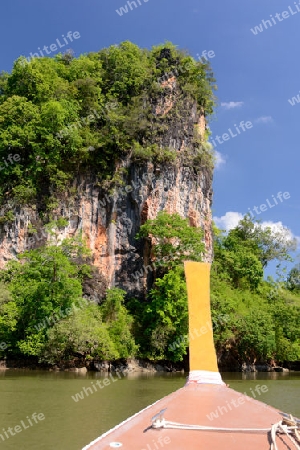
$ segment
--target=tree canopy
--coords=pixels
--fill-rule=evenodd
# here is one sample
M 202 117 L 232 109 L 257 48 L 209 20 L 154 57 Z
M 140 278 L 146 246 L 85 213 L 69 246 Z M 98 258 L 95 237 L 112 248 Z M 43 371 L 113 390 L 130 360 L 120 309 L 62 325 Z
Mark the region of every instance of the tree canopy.
M 180 96 L 194 99 L 207 117 L 212 113 L 214 82 L 209 65 L 196 61 L 170 43 L 154 47 L 150 50 L 142 49 L 128 41 L 120 44 L 75 58 L 70 54 L 50 57 L 34 58 L 28 62 L 23 56 L 16 60 L 10 74 L 2 73 L 0 77 L 0 157 L 6 159 L 10 154 L 18 159 L 4 165 L 0 173 L 0 203 L 13 198 L 17 204 L 31 204 L 37 199 L 43 200 L 44 209 L 51 209 L 55 203 L 55 194 L 63 190 L 79 171 L 93 170 L 101 182 L 113 177 L 117 161 L 140 146 L 144 147 L 147 158 L 171 158 L 170 151 L 151 147 L 168 117 L 154 117 L 153 104 L 164 95 L 164 89 L 158 79 L 172 68 L 184 68 L 178 76 Z

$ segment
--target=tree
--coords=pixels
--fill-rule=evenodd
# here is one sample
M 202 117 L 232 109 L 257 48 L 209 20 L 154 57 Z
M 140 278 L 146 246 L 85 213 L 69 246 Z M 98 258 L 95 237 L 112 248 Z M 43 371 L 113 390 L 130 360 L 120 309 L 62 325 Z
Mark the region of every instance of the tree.
M 188 219 L 181 218 L 178 213 L 170 214 L 164 211 L 160 211 L 155 219 L 149 220 L 141 226 L 136 238 L 145 238 L 154 243 L 153 248 L 153 260 L 158 267 L 172 268 L 180 264 L 186 259 L 197 261 L 202 261 L 205 250 L 203 239 L 203 232 L 201 228 L 189 226 Z
M 287 303 L 282 297 L 273 305 L 272 311 L 275 325 L 276 347 L 276 359 L 282 363 L 285 361 L 295 361 L 300 359 L 300 330 L 299 326 L 300 320 L 300 307 L 296 304 Z
M 152 359 L 169 359 L 173 361 L 181 361 L 186 353 L 188 345 L 186 340 L 181 338 L 188 333 L 188 313 L 186 285 L 183 267 L 179 266 L 171 270 L 161 278 L 156 280 L 154 288 L 149 292 L 150 301 L 145 305 L 143 313 L 143 335 L 141 341 L 141 345 L 147 356 Z M 173 345 L 175 341 L 176 345 Z
M 16 351 L 31 355 L 39 354 L 40 347 L 44 344 L 46 338 L 45 331 L 37 331 L 38 325 L 47 318 L 56 314 L 60 315 L 62 310 L 70 308 L 72 304 L 79 305 L 79 301 L 82 297 L 82 288 L 79 273 L 80 269 L 73 263 L 64 250 L 64 246 L 60 247 L 50 245 L 26 252 L 19 256 L 19 261 L 10 261 L 1 276 L 11 294 L 12 299 L 7 301 L 2 308 L 2 319 L 9 314 L 11 318 L 10 333 L 9 340 L 12 347 Z M 65 244 L 68 249 L 67 240 Z
M 11 295 L 5 284 L 0 283 L 0 354 L 8 349 L 9 349 L 11 334 L 16 330 L 18 322 L 18 308 L 16 304 L 12 299 Z
M 229 231 L 225 245 L 229 250 L 236 240 L 238 240 L 248 249 L 257 256 L 262 264 L 264 269 L 270 261 L 275 260 L 292 260 L 288 252 L 296 250 L 297 245 L 296 239 L 291 236 L 289 230 L 283 227 L 276 227 L 275 229 L 270 227 L 264 227 L 257 221 L 252 221 L 249 215 L 246 215 L 235 228 Z
M 137 349 L 134 339 L 131 333 L 133 319 L 129 314 L 124 304 L 124 297 L 126 292 L 117 288 L 112 288 L 107 291 L 106 298 L 100 308 L 104 320 L 107 326 L 108 332 L 117 352 L 119 358 L 127 358 L 132 356 L 136 353 Z
M 215 270 L 225 272 L 235 287 L 249 287 L 256 290 L 263 278 L 263 270 L 267 265 L 269 261 L 276 260 L 291 260 L 289 252 L 295 249 L 296 242 L 284 228 L 273 230 L 269 227 L 263 227 L 256 221 L 252 221 L 249 215 L 246 215 L 235 228 L 230 230 L 227 235 L 218 233 L 214 242 L 215 264 Z
M 239 319 L 236 324 L 237 328 L 235 340 L 238 351 L 243 363 L 245 360 L 249 363 L 254 363 L 257 361 L 265 361 L 266 359 L 270 359 L 274 357 L 276 350 L 275 330 L 273 318 L 267 311 L 261 311 L 256 309 L 252 309 L 244 317 Z
M 291 270 L 288 275 L 286 283 L 287 288 L 291 291 L 296 292 L 300 292 L 300 264 L 299 264 L 294 267 Z
M 103 322 L 102 315 L 99 306 L 92 304 L 56 324 L 47 331 L 47 340 L 44 345 L 39 351 L 38 354 L 40 361 L 56 364 L 60 362 L 80 357 L 85 359 L 112 360 L 119 358 L 119 354 L 109 334 L 107 325 Z
M 119 98 L 122 103 L 126 104 L 134 97 L 141 93 L 141 90 L 146 88 L 151 79 L 151 74 L 149 60 L 147 57 L 147 53 L 134 44 L 128 41 L 125 41 L 118 46 L 114 45 L 99 52 L 99 56 L 103 66 L 104 71 L 103 76 L 103 90 L 107 95 Z
M 234 232 L 236 229 L 230 231 L 227 235 L 218 234 L 214 242 L 214 259 L 213 270 L 212 272 L 223 278 L 227 278 L 230 283 L 236 288 L 249 288 L 255 291 L 263 278 L 263 269 L 261 261 L 259 259 L 257 246 L 255 246 L 254 242 L 241 239 L 240 235 Z

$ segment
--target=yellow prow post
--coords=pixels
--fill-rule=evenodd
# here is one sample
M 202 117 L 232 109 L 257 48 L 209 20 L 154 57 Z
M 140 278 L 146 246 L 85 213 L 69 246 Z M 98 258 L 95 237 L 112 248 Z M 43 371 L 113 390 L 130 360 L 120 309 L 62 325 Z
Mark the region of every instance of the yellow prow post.
M 189 349 L 190 369 L 189 382 L 193 381 L 201 383 L 223 384 L 221 377 L 218 370 L 217 361 L 213 338 L 213 331 L 210 306 L 210 263 L 187 261 L 184 263 L 187 286 L 189 318 Z

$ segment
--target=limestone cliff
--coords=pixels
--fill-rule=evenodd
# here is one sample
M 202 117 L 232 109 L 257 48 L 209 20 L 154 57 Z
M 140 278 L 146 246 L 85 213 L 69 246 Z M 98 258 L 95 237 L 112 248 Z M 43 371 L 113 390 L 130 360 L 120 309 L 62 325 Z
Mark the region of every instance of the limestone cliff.
M 179 94 L 176 77 L 172 76 L 163 82 L 164 94 L 153 100 L 151 106 L 154 119 L 165 118 L 165 129 L 152 140 L 162 148 L 169 147 L 177 156 L 173 162 L 138 161 L 129 154 L 119 163 L 115 170 L 126 169 L 120 172 L 124 182 L 123 186 L 116 187 L 114 195 L 100 183 L 92 170 L 76 175 L 70 187 L 73 193 L 67 192 L 59 198 L 59 206 L 54 213 L 58 217 L 62 216 L 68 219 L 68 225 L 58 236 L 59 240 L 80 233 L 85 237 L 93 255 L 93 263 L 106 278 L 109 286 L 117 286 L 126 290 L 129 294 L 141 297 L 151 281 L 152 274 L 149 265 L 150 248 L 134 238 L 141 224 L 150 218 L 155 218 L 158 212 L 164 210 L 170 213 L 178 212 L 181 216 L 189 218 L 190 224 L 204 228 L 206 254 L 205 261 L 210 261 L 212 257 L 211 207 L 212 195 L 212 169 L 203 163 L 195 165 L 190 157 L 195 147 L 195 133 L 203 139 L 206 124 L 204 114 L 200 111 L 195 102 Z M 1 225 L 0 232 L 0 267 L 25 249 L 37 247 L 51 237 L 45 233 L 38 211 L 38 204 L 30 207 L 13 207 L 14 219 Z M 34 226 L 37 232 L 30 232 L 30 226 Z M 5 205 L 4 211 L 8 210 L 10 205 Z

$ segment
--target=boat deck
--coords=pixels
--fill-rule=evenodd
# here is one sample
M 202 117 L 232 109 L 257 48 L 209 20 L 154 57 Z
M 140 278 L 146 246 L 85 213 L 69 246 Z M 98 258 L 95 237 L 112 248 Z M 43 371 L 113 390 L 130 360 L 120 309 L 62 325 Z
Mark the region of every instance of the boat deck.
M 84 448 L 84 450 L 95 450 L 117 448 L 124 450 L 197 450 L 201 449 L 218 450 L 222 449 L 229 450 L 269 450 L 271 446 L 271 433 L 266 431 L 258 432 L 251 432 L 243 430 L 247 428 L 270 429 L 272 425 L 281 421 L 282 417 L 279 411 L 253 398 L 235 391 L 223 385 L 191 383 L 167 396 L 128 419 L 113 429 L 106 433 Z M 165 408 L 164 420 L 183 424 L 225 428 L 239 428 L 239 432 L 218 431 L 153 428 L 151 418 Z M 281 434 L 275 439 L 279 450 L 286 450 L 295 448 L 287 436 Z

